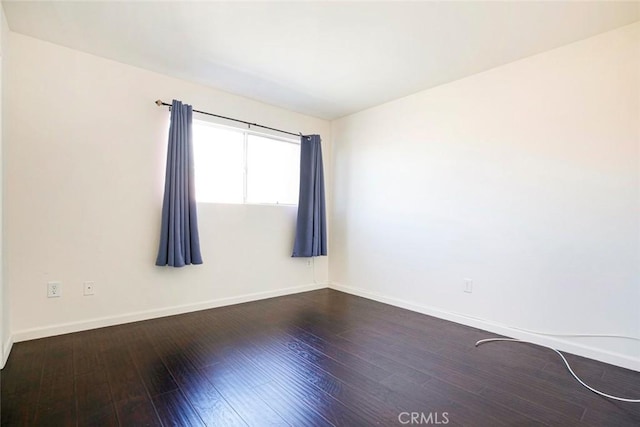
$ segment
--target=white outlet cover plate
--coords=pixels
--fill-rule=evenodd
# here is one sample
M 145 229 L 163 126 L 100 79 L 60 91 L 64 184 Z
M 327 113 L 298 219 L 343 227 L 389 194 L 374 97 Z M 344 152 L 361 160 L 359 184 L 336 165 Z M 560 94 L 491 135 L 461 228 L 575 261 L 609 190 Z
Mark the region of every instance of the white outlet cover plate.
M 61 295 L 61 282 L 48 282 L 47 285 L 47 297 L 50 298 L 60 297 Z

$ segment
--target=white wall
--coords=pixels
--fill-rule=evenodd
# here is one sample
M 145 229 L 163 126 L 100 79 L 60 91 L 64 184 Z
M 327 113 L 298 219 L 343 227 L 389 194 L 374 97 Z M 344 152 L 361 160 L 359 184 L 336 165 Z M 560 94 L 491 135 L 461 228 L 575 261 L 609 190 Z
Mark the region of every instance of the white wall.
M 15 341 L 85 328 L 191 310 L 314 288 L 313 268 L 303 259 L 290 258 L 296 215 L 295 207 L 224 205 L 198 205 L 199 225 L 204 265 L 178 269 L 154 266 L 158 243 L 169 113 L 166 107 L 160 108 L 153 103 L 159 98 L 169 103 L 173 97 L 192 104 L 197 108 L 278 128 L 322 135 L 327 158 L 330 154 L 330 123 L 194 84 L 54 45 L 10 32 L 12 58 L 7 71 L 8 137 L 4 140 L 6 161 L 5 200 L 6 276 L 11 296 L 11 326 Z M 46 299 L 46 282 L 62 280 L 62 298 Z M 318 258 L 315 265 L 316 281 L 327 283 L 327 258 Z M 88 280 L 95 281 L 96 296 L 83 297 L 81 284 Z
M 3 150 L 4 114 L 5 110 L 4 105 L 4 76 L 5 65 L 7 61 L 8 47 L 8 27 L 3 9 L 0 5 L 0 369 L 4 366 L 10 350 L 11 346 L 9 322 L 9 304 L 8 293 L 5 289 L 4 271 L 3 230 L 3 194 L 2 185 L 4 172 L 3 171 Z
M 635 24 L 348 116 L 333 123 L 334 191 L 330 272 L 337 288 L 499 332 L 530 339 L 640 370 L 640 347 L 637 342 L 614 339 L 553 339 L 531 336 L 511 327 L 553 332 L 614 333 L 640 337 L 640 24 Z M 464 278 L 474 280 L 473 294 L 463 293 Z

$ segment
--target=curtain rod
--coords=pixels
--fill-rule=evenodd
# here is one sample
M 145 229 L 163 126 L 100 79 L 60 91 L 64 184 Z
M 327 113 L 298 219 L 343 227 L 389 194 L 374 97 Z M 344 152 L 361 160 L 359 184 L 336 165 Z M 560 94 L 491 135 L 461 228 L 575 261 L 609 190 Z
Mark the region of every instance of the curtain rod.
M 257 124 L 237 119 L 215 114 L 194 109 L 191 111 L 198 113 L 211 116 L 220 118 L 245 124 L 249 126 L 249 127 L 253 126 L 283 133 L 295 136 L 303 137 L 302 133 L 295 133 L 278 129 Z M 171 107 L 172 105 L 164 102 L 161 100 L 156 100 L 155 103 L 159 106 L 166 106 Z

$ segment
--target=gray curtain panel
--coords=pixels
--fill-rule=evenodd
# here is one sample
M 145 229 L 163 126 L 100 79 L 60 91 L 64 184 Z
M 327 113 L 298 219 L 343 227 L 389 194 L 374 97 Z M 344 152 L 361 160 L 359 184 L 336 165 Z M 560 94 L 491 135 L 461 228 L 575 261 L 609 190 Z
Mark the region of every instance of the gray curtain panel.
M 321 139 L 319 135 L 301 136 L 300 186 L 296 232 L 292 257 L 310 257 L 327 255 L 325 196 Z
M 193 164 L 192 131 L 192 106 L 173 100 L 171 108 L 171 116 L 168 145 L 160 241 L 156 265 L 161 266 L 167 265 L 175 267 L 180 267 L 190 264 L 202 264 L 199 241 L 194 183 Z

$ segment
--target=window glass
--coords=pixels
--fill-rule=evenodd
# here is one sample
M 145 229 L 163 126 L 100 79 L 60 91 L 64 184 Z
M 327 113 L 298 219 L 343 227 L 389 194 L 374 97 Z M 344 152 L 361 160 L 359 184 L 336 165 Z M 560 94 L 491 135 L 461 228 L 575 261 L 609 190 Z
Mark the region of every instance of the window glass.
M 244 181 L 244 137 L 242 132 L 224 129 L 204 124 L 194 124 L 193 129 L 194 171 L 197 202 L 216 203 L 243 203 Z
M 256 203 L 298 204 L 299 175 L 299 164 L 300 148 L 299 144 L 292 143 L 255 135 L 248 135 L 247 150 L 247 203 Z

